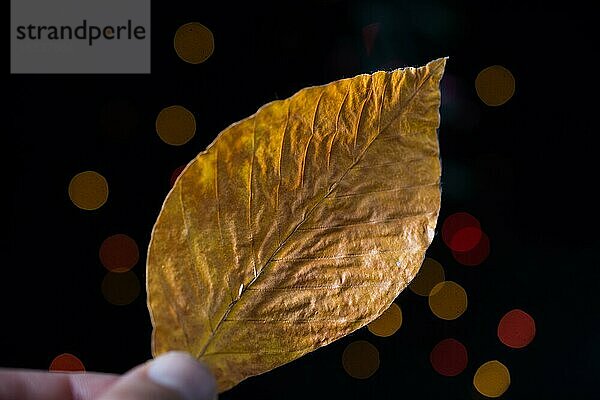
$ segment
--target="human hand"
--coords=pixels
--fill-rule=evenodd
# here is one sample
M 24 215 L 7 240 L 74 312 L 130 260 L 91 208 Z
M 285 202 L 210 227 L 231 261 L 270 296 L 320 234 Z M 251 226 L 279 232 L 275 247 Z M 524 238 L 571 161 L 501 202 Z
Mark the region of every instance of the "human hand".
M 215 379 L 208 368 L 185 352 L 169 352 L 134 368 L 122 376 L 98 373 L 57 373 L 31 370 L 9 369 L 0 369 L 0 400 L 165 400 L 215 400 L 217 396 Z

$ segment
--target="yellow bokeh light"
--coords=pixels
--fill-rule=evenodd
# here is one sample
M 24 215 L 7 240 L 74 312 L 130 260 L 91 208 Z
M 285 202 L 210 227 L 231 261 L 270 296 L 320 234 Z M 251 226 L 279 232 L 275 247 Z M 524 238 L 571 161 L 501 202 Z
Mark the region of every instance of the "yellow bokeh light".
M 126 305 L 132 303 L 137 298 L 140 293 L 140 283 L 136 275 L 131 270 L 123 273 L 109 272 L 104 279 L 101 287 L 103 295 L 108 302 L 115 305 Z
M 426 257 L 419 271 L 416 276 L 410 284 L 409 287 L 415 294 L 422 296 L 428 296 L 435 285 L 445 280 L 444 270 L 441 264 L 432 258 Z
M 467 308 L 467 294 L 463 287 L 452 281 L 439 282 L 432 290 L 428 299 L 431 311 L 438 317 L 445 320 L 453 320 L 461 316 Z
M 95 210 L 104 205 L 108 197 L 108 185 L 106 179 L 100 174 L 94 171 L 84 171 L 74 176 L 71 180 L 68 187 L 68 193 L 71 200 L 78 208 L 85 210 Z
M 400 308 L 397 304 L 393 302 L 388 309 L 381 314 L 377 319 L 368 324 L 368 330 L 373 334 L 377 336 L 384 337 L 388 337 L 396 333 L 401 326 L 402 322 L 402 313 Z
M 156 132 L 163 141 L 168 144 L 177 146 L 185 144 L 194 136 L 196 129 L 196 123 L 194 115 L 189 110 L 182 106 L 178 105 L 172 105 L 161 110 L 156 119 Z
M 506 366 L 497 360 L 493 360 L 485 363 L 479 367 L 474 376 L 473 381 L 474 386 L 482 395 L 493 398 L 499 397 L 505 393 L 510 384 L 510 374 Z
M 190 22 L 179 27 L 174 38 L 174 45 L 177 55 L 183 60 L 192 64 L 198 64 L 207 60 L 212 54 L 214 50 L 214 37 L 211 31 L 205 26 L 197 22 Z
M 493 65 L 482 70 L 476 78 L 475 83 L 477 94 L 484 103 L 489 106 L 499 106 L 507 102 L 513 95 L 515 91 L 515 81 L 514 77 L 510 71 L 504 67 L 499 65 Z
M 342 361 L 343 367 L 349 375 L 357 379 L 366 379 L 372 376 L 377 371 L 380 362 L 378 349 L 367 341 L 359 340 L 348 345 L 344 351 L 342 357 Z

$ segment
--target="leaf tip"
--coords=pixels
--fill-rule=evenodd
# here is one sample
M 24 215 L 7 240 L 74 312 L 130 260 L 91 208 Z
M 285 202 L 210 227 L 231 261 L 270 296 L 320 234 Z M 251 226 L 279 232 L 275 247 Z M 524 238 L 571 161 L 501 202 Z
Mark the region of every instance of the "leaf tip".
M 440 80 L 444 72 L 446 63 L 449 57 L 442 57 L 437 59 L 433 60 L 426 64 L 425 68 L 429 71 L 429 72 L 435 79 Z

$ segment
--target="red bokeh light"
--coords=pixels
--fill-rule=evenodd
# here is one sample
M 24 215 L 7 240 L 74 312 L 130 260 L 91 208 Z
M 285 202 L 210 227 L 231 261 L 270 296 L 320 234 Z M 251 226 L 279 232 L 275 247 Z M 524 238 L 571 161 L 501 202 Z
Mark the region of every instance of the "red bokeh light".
M 444 376 L 448 376 L 449 377 L 458 375 L 466 368 L 468 361 L 468 356 L 466 347 L 462 343 L 455 339 L 451 338 L 447 338 L 439 342 L 431 351 L 430 358 L 431 363 L 435 371 Z
M 482 232 L 479 228 L 474 226 L 470 226 L 458 230 L 454 234 L 450 240 L 450 247 L 453 251 L 460 252 L 465 252 L 469 251 L 473 249 L 477 246 L 480 241 L 482 236 Z
M 529 314 L 522 310 L 518 309 L 514 309 L 505 314 L 500 320 L 497 331 L 498 337 L 502 343 L 511 348 L 522 348 L 531 343 L 535 336 L 536 332 L 536 327 L 534 319 Z
M 445 244 L 452 250 L 462 252 L 472 249 L 477 245 L 481 236 L 481 229 L 480 222 L 473 216 L 466 212 L 458 212 L 453 214 L 452 214 L 445 219 L 442 228 L 442 238 Z
M 463 265 L 468 266 L 476 266 L 482 263 L 489 256 L 490 252 L 490 244 L 489 237 L 481 230 L 481 237 L 478 244 L 472 249 L 464 252 L 451 251 L 456 261 Z
M 60 372 L 84 372 L 85 368 L 81 360 L 72 354 L 68 353 L 64 353 L 55 357 L 50 364 L 49 371 Z
M 110 271 L 117 272 L 126 272 L 136 265 L 139 259 L 139 250 L 135 240 L 124 234 L 115 234 L 105 239 L 101 245 L 99 252 L 99 257 L 104 267 Z

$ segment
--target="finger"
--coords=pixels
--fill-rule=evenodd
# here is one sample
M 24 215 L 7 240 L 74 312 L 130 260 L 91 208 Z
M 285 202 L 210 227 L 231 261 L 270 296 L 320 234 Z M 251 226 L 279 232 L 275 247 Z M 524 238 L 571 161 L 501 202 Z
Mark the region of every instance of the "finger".
M 90 400 L 96 398 L 118 379 L 118 375 L 95 373 L 65 373 L 15 369 L 0 369 L 0 400 L 8 399 L 31 400 L 62 400 L 66 399 L 81 400 Z
M 110 387 L 98 400 L 213 400 L 217 397 L 215 380 L 209 369 L 185 352 L 171 352 L 160 356 L 154 360 L 131 370 Z

